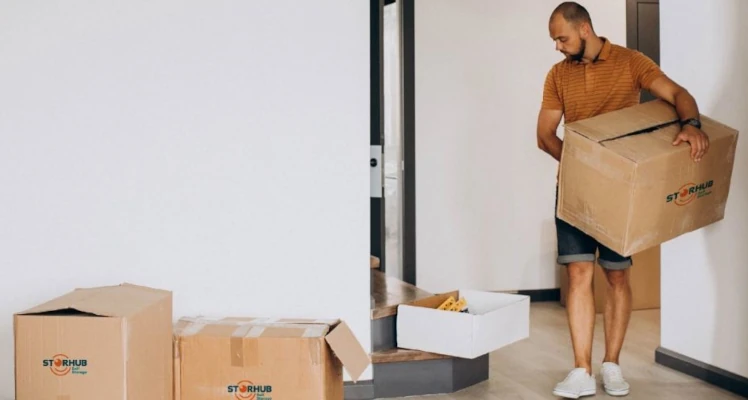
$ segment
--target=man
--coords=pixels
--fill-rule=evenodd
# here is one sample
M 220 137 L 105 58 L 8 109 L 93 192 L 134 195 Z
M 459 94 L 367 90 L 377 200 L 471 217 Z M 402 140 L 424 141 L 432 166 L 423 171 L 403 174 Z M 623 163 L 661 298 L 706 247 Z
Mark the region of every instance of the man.
M 703 158 L 709 147 L 709 140 L 701 129 L 697 105 L 688 91 L 669 79 L 652 60 L 641 53 L 609 42 L 606 38 L 597 36 L 587 10 L 576 2 L 564 2 L 553 11 L 549 23 L 550 36 L 556 44 L 556 49 L 566 56 L 564 60 L 554 65 L 546 77 L 541 108 L 538 119 L 537 136 L 539 148 L 560 162 L 563 141 L 555 134 L 563 116 L 567 123 L 638 104 L 641 89 L 645 89 L 654 95 L 674 105 L 681 121 L 681 131 L 674 139 L 673 146 L 686 142 L 691 146 L 691 157 L 696 163 Z M 631 313 L 631 294 L 627 272 L 632 263 L 630 257 L 623 257 L 607 248 L 579 230 L 556 218 L 559 263 L 566 266 L 569 282 L 567 312 L 575 360 L 574 369 L 553 389 L 556 396 L 575 398 L 596 394 L 596 383 L 591 366 L 591 354 L 595 316 L 592 283 L 596 249 L 600 252 L 598 262 L 604 269 L 609 286 L 604 313 L 604 324 L 606 351 L 600 372 L 605 392 L 616 397 L 629 394 L 629 385 L 624 378 L 618 361 Z

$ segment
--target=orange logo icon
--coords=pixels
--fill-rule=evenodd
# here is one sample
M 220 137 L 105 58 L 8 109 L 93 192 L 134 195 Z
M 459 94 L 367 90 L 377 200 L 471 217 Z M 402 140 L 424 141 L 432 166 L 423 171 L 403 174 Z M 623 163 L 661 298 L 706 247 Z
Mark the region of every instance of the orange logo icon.
M 72 366 L 66 361 L 70 358 L 64 354 L 57 354 L 51 359 L 53 360 L 52 365 L 50 369 L 52 373 L 58 376 L 62 376 L 66 375 L 70 373 Z
M 254 391 L 250 391 L 250 388 L 254 386 L 252 382 L 247 380 L 243 380 L 238 383 L 238 390 L 235 394 L 236 399 L 241 400 L 253 400 L 256 398 L 256 394 Z

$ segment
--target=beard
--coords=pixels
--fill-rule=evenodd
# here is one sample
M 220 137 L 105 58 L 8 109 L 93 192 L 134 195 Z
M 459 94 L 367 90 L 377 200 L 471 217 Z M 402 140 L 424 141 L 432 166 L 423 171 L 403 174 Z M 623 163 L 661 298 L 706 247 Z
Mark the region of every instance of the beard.
M 577 62 L 581 61 L 584 55 L 586 48 L 586 41 L 585 39 L 581 39 L 580 48 L 578 52 L 574 54 L 569 54 L 570 59 L 573 61 L 577 61 Z

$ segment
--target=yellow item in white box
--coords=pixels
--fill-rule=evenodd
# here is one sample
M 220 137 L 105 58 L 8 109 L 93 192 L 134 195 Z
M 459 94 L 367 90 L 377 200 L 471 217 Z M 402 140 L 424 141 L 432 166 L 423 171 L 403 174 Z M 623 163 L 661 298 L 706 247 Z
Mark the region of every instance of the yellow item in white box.
M 447 300 L 442 303 L 438 308 L 438 310 L 449 311 L 456 302 L 455 298 L 451 295 Z
M 451 296 L 441 304 L 438 308 L 438 310 L 446 311 L 461 312 L 467 308 L 467 302 L 463 297 L 458 300 Z

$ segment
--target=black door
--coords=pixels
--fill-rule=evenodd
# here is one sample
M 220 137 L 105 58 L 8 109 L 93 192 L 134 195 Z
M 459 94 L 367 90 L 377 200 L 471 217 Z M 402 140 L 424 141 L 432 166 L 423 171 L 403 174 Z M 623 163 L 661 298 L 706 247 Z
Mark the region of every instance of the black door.
M 649 57 L 660 66 L 660 35 L 659 0 L 627 0 L 627 48 L 636 49 Z M 646 91 L 642 91 L 641 98 L 642 103 L 655 99 L 656 97 Z

